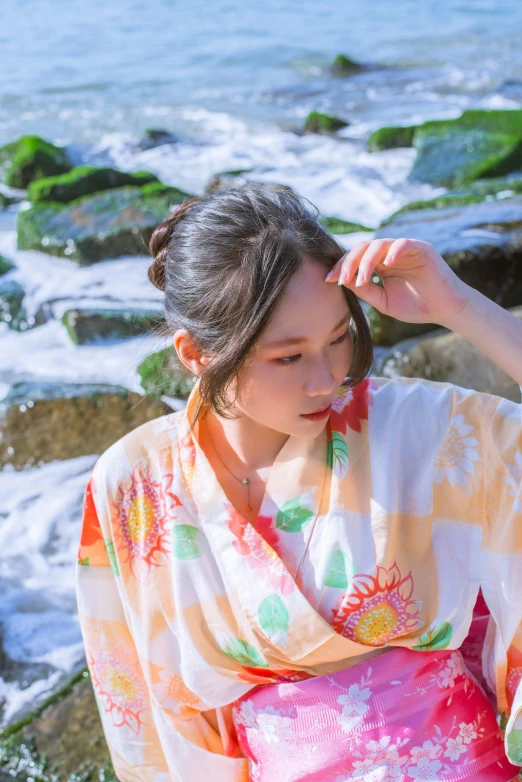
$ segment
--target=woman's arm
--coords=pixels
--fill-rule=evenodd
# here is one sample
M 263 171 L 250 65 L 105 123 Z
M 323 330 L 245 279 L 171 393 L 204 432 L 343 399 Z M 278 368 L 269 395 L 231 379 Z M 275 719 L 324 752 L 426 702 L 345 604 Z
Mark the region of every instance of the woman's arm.
M 450 329 L 465 337 L 518 383 L 522 388 L 522 321 L 461 280 L 432 245 L 426 242 L 409 238 L 391 239 L 385 238 L 359 242 L 336 263 L 325 279 L 326 283 L 337 282 L 352 290 L 360 298 L 386 315 L 409 323 L 434 323 Z M 374 272 L 382 277 L 383 286 L 373 284 Z
M 467 339 L 519 384 L 522 387 L 522 321 L 475 289 L 466 285 L 466 293 L 468 300 L 464 307 L 455 315 L 441 321 L 440 325 L 450 329 Z

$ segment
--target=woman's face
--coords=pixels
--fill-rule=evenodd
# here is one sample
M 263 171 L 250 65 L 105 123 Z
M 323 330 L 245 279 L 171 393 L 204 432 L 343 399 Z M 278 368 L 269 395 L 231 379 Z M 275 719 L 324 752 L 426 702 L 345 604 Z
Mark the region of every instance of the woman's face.
M 251 360 L 240 372 L 237 382 L 239 392 L 233 409 L 260 424 L 283 433 L 305 437 L 315 437 L 326 424 L 327 418 L 312 421 L 300 415 L 324 409 L 335 399 L 338 388 L 348 374 L 353 352 L 353 343 L 349 325 L 351 315 L 345 295 L 339 286 L 323 282 L 328 270 L 318 263 L 305 263 L 302 268 L 290 281 L 269 322 L 262 333 Z M 231 388 L 235 392 L 236 385 L 232 383 Z

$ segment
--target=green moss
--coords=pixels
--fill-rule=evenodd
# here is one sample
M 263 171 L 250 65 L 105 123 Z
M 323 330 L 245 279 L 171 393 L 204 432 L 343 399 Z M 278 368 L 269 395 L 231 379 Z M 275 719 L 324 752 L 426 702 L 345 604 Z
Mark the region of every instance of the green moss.
M 70 170 L 72 166 L 63 148 L 58 147 L 38 136 L 32 135 L 26 135 L 0 148 L 0 176 L 7 185 L 18 188 L 25 188 L 33 181 L 40 178 L 62 174 Z
M 192 374 L 181 363 L 177 357 L 177 353 L 173 347 L 169 347 L 148 356 L 139 366 L 137 370 L 141 385 L 148 396 L 159 398 L 163 395 L 170 396 L 188 396 L 192 388 Z
M 369 151 L 378 151 L 402 147 L 411 147 L 413 143 L 414 133 L 417 126 L 384 126 L 371 133 L 367 142 L 367 147 Z
M 17 240 L 19 249 L 33 249 L 66 258 L 85 265 L 106 259 L 128 254 L 147 254 L 150 237 L 155 227 L 170 215 L 172 201 L 182 202 L 186 197 L 149 194 L 143 191 L 157 183 L 141 187 L 125 186 L 81 197 L 63 205 L 56 202 L 36 203 L 29 209 L 17 213 Z
M 460 187 L 480 178 L 502 176 L 522 168 L 522 109 L 510 110 L 473 110 L 466 110 L 459 118 L 452 120 L 434 120 L 425 122 L 416 129 L 414 136 L 414 145 L 417 150 L 417 156 L 409 177 L 410 181 L 426 182 L 447 187 Z
M 349 125 L 349 123 L 337 117 L 328 115 L 317 111 L 311 111 L 308 115 L 305 121 L 304 129 L 304 133 L 310 133 L 329 134 Z
M 28 199 L 34 203 L 45 201 L 62 202 L 70 202 L 83 196 L 102 191 L 127 185 L 143 186 L 149 183 L 159 183 L 158 179 L 154 174 L 143 171 L 132 173 L 123 172 L 110 168 L 86 166 L 78 166 L 66 173 L 58 176 L 48 177 L 32 182 L 28 189 Z
M 170 199 L 171 203 L 181 203 L 191 197 L 191 195 L 174 186 L 167 185 L 159 181 L 143 185 L 140 189 L 144 197 L 156 196 Z
M 319 221 L 331 234 L 347 234 L 362 231 L 373 231 L 374 229 L 361 224 L 346 221 L 336 217 L 320 216 Z
M 333 61 L 331 67 L 332 72 L 336 75 L 344 75 L 356 73 L 362 70 L 362 66 L 351 58 L 343 54 L 338 54 Z

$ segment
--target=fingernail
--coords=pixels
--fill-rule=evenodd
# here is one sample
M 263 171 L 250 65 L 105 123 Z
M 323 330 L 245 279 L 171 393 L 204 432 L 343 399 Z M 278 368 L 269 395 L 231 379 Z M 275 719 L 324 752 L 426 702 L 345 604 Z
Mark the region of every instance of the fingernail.
M 355 284 L 355 286 L 358 287 L 362 285 L 363 285 L 363 279 L 362 275 L 358 275 Z
M 331 279 L 333 275 L 333 271 L 331 271 L 326 275 L 325 280 L 325 282 L 327 282 Z
M 347 276 L 343 274 L 342 276 L 341 274 L 338 280 L 338 285 L 342 285 L 344 284 L 345 276 Z

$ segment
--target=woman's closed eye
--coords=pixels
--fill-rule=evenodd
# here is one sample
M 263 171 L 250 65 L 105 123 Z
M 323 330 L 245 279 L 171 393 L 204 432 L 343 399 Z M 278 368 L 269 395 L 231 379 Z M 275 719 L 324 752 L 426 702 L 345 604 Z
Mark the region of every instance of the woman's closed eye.
M 300 358 L 301 354 L 296 354 L 292 356 L 274 359 L 278 363 L 285 365 L 291 364 L 296 362 L 296 360 Z M 349 327 L 341 336 L 331 343 L 333 345 L 337 345 L 342 344 L 348 335 L 350 331 Z

